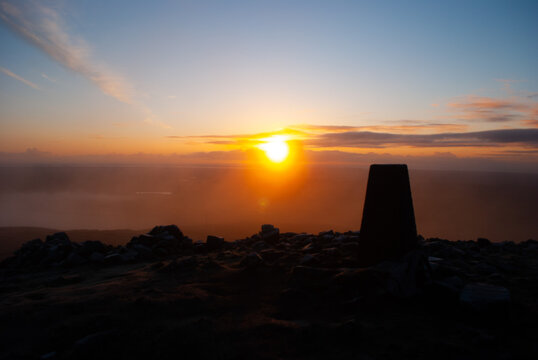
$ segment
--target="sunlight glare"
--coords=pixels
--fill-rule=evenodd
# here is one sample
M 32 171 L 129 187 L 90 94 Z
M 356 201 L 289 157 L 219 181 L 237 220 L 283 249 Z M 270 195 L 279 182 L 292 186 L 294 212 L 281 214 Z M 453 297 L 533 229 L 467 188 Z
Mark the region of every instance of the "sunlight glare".
M 286 141 L 287 139 L 282 136 L 273 136 L 265 140 L 267 141 L 264 143 L 259 145 L 259 148 L 263 150 L 268 158 L 275 163 L 280 163 L 284 161 L 288 157 L 289 153 L 289 146 Z

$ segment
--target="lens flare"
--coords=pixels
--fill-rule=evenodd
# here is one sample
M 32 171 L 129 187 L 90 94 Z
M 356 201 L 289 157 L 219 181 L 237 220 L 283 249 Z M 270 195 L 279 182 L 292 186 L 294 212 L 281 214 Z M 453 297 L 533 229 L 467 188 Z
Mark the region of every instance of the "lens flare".
M 288 157 L 290 149 L 285 137 L 283 136 L 273 136 L 266 139 L 264 143 L 257 146 L 264 151 L 269 160 L 275 163 L 280 163 L 284 161 Z

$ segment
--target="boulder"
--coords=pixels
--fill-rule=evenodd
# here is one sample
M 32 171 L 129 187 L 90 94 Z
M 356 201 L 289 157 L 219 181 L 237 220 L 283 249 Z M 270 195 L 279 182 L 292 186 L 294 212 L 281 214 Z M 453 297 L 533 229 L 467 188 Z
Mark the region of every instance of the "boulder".
M 71 243 L 68 236 L 65 232 L 58 232 L 51 235 L 47 235 L 46 239 L 46 243 L 52 245 L 57 245 L 61 244 L 64 245 L 68 245 Z
M 255 252 L 252 252 L 246 256 L 241 260 L 240 265 L 240 266 L 248 268 L 253 268 L 258 266 L 262 264 L 263 263 L 263 259 L 259 254 Z
M 67 266 L 77 266 L 85 264 L 88 262 L 88 259 L 74 252 L 71 252 L 69 256 L 67 257 L 66 262 L 65 262 Z
M 206 240 L 206 244 L 207 246 L 209 251 L 214 251 L 222 249 L 222 248 L 224 244 L 224 238 L 211 235 L 208 235 Z
M 265 262 L 266 261 L 272 262 L 284 256 L 285 252 L 283 251 L 272 249 L 266 249 L 259 252 Z
M 156 226 L 148 233 L 151 235 L 158 236 L 162 236 L 164 232 L 165 233 L 172 235 L 174 238 L 178 239 L 182 239 L 184 236 L 181 230 L 175 225 L 167 225 L 165 226 Z
M 261 231 L 259 234 L 262 240 L 273 244 L 279 241 L 279 229 L 270 224 L 265 224 L 261 226 Z
M 267 249 L 271 247 L 268 243 L 262 240 L 256 242 L 252 245 L 252 249 L 257 252 L 261 251 L 265 249 Z
M 99 252 L 95 252 L 91 254 L 89 258 L 90 261 L 96 263 L 103 263 L 106 256 Z
M 308 266 L 299 265 L 294 267 L 291 273 L 290 279 L 290 283 L 293 287 L 304 288 L 324 288 L 328 286 L 331 282 L 334 275 L 335 275 L 340 271 L 333 269 L 319 268 Z
M 399 297 L 411 297 L 417 295 L 422 291 L 423 287 L 431 283 L 431 269 L 427 257 L 419 251 L 412 251 L 407 254 L 398 261 L 385 261 L 373 267 L 376 271 L 387 275 L 386 289 L 391 295 Z
M 108 255 L 106 255 L 103 260 L 105 264 L 113 265 L 122 263 L 123 260 L 121 255 L 117 253 L 113 253 Z
M 510 291 L 506 287 L 492 285 L 483 283 L 472 283 L 466 285 L 461 291 L 459 299 L 461 304 L 474 310 L 481 312 L 503 308 L 507 307 L 510 303 L 511 299 Z
M 80 244 L 81 245 L 79 249 L 78 248 L 78 253 L 83 256 L 89 256 L 93 253 L 95 252 L 100 253 L 105 253 L 107 250 L 106 246 L 101 242 L 99 241 L 85 241 Z

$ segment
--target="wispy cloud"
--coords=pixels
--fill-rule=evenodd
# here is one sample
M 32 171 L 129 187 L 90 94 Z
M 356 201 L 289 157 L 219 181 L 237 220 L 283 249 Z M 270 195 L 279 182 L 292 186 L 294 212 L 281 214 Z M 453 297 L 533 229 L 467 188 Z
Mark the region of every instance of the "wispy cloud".
M 8 76 L 9 76 L 17 80 L 34 89 L 39 90 L 39 86 L 34 83 L 28 80 L 27 80 L 20 76 L 3 67 L 0 67 L 0 71 Z
M 104 66 L 96 64 L 91 58 L 89 47 L 82 39 L 72 35 L 67 31 L 59 13 L 55 10 L 35 1 L 2 1 L 0 5 L 0 18 L 14 31 L 31 44 L 42 50 L 52 58 L 68 69 L 80 74 L 95 84 L 104 93 L 120 101 L 127 103 L 132 103 L 131 87 L 123 78 L 108 70 Z
M 506 122 L 520 120 L 528 116 L 533 104 L 521 98 L 514 97 L 507 99 L 499 99 L 488 97 L 483 97 L 472 95 L 457 99 L 448 104 L 448 108 L 458 113 L 457 116 L 463 120 L 489 122 Z
M 468 129 L 468 124 L 438 123 L 402 120 L 394 125 L 380 125 L 358 126 L 346 126 L 324 125 L 313 125 L 303 124 L 290 126 L 291 128 L 300 129 L 316 132 L 337 132 L 360 131 L 403 133 L 441 132 L 456 131 L 464 131 Z
M 57 81 L 57 80 L 50 77 L 44 73 L 42 73 L 41 76 L 45 79 L 51 82 L 56 83 Z

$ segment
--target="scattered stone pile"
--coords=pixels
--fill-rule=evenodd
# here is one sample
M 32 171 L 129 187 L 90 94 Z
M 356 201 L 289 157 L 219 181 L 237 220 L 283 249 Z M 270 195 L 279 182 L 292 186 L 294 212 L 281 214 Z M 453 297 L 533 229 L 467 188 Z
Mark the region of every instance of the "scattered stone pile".
M 312 293 L 330 295 L 343 294 L 350 300 L 366 296 L 390 295 L 404 298 L 426 293 L 444 300 L 454 300 L 473 308 L 487 308 L 510 302 L 510 292 L 504 285 L 509 277 L 519 276 L 535 268 L 538 251 L 538 241 L 530 240 L 517 244 L 512 242 L 492 243 L 486 239 L 453 242 L 439 239 L 421 239 L 419 247 L 398 260 L 386 261 L 367 267 L 362 267 L 358 253 L 360 232 L 350 231 L 344 233 L 325 231 L 316 235 L 304 233 L 281 233 L 274 225 L 264 224 L 258 233 L 247 238 L 229 242 L 220 237 L 210 235 L 205 242 L 194 242 L 175 225 L 156 226 L 148 233 L 137 236 L 124 246 L 113 247 L 97 241 L 71 242 L 64 232 L 49 235 L 44 242 L 38 239 L 25 243 L 12 257 L 2 261 L 2 268 L 18 269 L 47 268 L 51 267 L 102 266 L 143 261 L 165 261 L 163 271 L 194 271 L 201 266 L 230 266 L 234 268 L 252 270 L 263 269 L 288 273 L 288 286 L 282 293 L 282 302 L 287 305 L 300 304 L 300 299 L 307 299 Z
M 4 311 L 0 318 L 25 337 L 29 330 L 39 334 L 26 337 L 34 347 L 10 345 L 12 353 L 46 354 L 41 358 L 98 358 L 90 354 L 124 354 L 125 348 L 133 357 L 150 358 L 156 353 L 185 355 L 185 348 L 197 354 L 202 349 L 218 349 L 205 358 L 217 358 L 223 354 L 256 354 L 264 343 L 267 351 L 279 350 L 266 358 L 354 358 L 357 351 L 373 354 L 369 358 L 399 358 L 403 354 L 423 354 L 422 358 L 486 358 L 522 358 L 503 356 L 508 349 L 516 354 L 537 350 L 532 347 L 538 315 L 538 241 L 492 243 L 485 238 L 474 241 L 453 241 L 419 238 L 417 247 L 399 258 L 363 267 L 360 256 L 360 233 L 327 231 L 316 234 L 283 232 L 267 223 L 255 235 L 231 242 L 217 236 L 208 236 L 205 242 L 190 240 L 176 225 L 158 226 L 147 233 L 134 237 L 124 246 L 112 246 L 93 241 L 73 243 L 64 232 L 26 243 L 0 266 Z M 40 358 L 35 356 L 6 356 L 3 358 Z M 335 349 L 341 349 L 341 356 L 333 356 Z M 84 316 L 85 327 L 79 327 Z
M 183 235 L 177 226 L 173 225 L 166 226 L 156 226 L 148 233 L 135 237 L 124 246 L 113 246 L 104 244 L 99 241 L 85 241 L 81 243 L 72 242 L 64 231 L 47 236 L 44 242 L 40 239 L 35 239 L 26 243 L 9 258 L 2 262 L 2 267 L 30 269 L 39 268 L 45 269 L 51 267 L 71 267 L 90 264 L 99 265 L 111 265 L 141 261 L 148 261 L 160 259 L 179 254 L 185 251 L 191 251 L 193 244 L 191 239 Z

